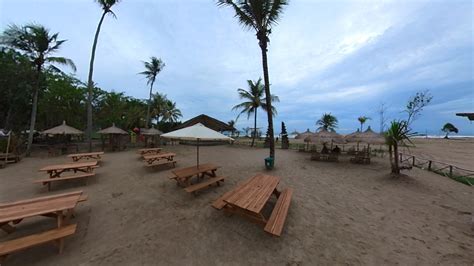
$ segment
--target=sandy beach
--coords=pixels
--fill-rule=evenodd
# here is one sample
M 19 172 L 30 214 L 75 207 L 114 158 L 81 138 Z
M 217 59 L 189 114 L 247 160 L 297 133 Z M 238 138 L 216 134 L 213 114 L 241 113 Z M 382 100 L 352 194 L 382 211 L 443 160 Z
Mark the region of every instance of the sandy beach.
M 395 179 L 389 176 L 389 167 L 386 159 L 376 158 L 371 165 L 352 165 L 346 157 L 338 163 L 313 162 L 309 160 L 309 154 L 288 150 L 277 150 L 276 170 L 268 173 L 281 177 L 280 188 L 292 187 L 295 191 L 283 233 L 280 238 L 271 237 L 258 225 L 236 216 L 229 217 L 211 207 L 212 202 L 242 180 L 264 171 L 263 160 L 268 150 L 226 146 L 201 147 L 201 162 L 214 162 L 223 167 L 217 172 L 227 177 L 224 185 L 203 191 L 196 197 L 185 192 L 169 179 L 170 169 L 155 170 L 144 167 L 134 150 L 106 154 L 96 176 L 85 187 L 81 181 L 56 184 L 52 193 L 81 190 L 89 195 L 89 200 L 78 205 L 74 222 L 78 224 L 78 232 L 66 240 L 64 254 L 58 255 L 52 245 L 44 245 L 13 254 L 7 261 L 7 265 L 267 265 L 329 265 L 340 264 L 363 265 L 435 265 L 472 265 L 474 261 L 474 232 L 470 223 L 474 202 L 474 192 L 472 188 L 442 176 L 418 169 L 406 172 L 407 176 Z M 37 171 L 41 166 L 68 161 L 66 156 L 51 158 L 27 158 L 0 171 L 0 203 L 50 194 L 41 185 L 31 183 L 35 179 L 46 175 Z M 43 218 L 22 221 L 15 233 L 8 235 L 1 232 L 2 239 L 14 238 L 55 227 L 53 220 Z M 195 161 L 195 147 L 178 145 L 164 148 L 177 154 L 178 168 L 193 165 Z

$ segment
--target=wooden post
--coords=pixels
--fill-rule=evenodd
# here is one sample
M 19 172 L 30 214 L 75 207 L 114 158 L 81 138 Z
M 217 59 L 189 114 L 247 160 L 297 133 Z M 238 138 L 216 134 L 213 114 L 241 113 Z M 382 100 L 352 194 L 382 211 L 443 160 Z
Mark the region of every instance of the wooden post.
M 413 156 L 412 159 L 412 165 L 415 166 L 415 156 Z
M 7 146 L 6 148 L 5 157 L 4 166 L 6 166 L 8 162 L 8 157 L 10 144 L 12 132 L 11 130 L 8 134 Z
M 453 166 L 451 165 L 449 165 L 449 174 L 452 178 L 453 172 Z
M 432 163 L 431 159 L 430 161 L 429 159 L 428 170 L 431 171 Z

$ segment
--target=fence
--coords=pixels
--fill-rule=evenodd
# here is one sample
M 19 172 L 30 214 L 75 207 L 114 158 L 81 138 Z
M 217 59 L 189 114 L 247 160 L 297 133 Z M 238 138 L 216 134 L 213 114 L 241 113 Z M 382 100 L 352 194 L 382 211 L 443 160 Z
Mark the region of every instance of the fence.
M 438 174 L 443 175 L 470 186 L 474 185 L 474 171 L 472 170 L 465 169 L 449 164 L 432 160 L 422 158 L 418 158 L 413 155 L 400 153 L 399 156 L 400 160 L 400 164 L 408 164 L 414 167 L 434 172 Z

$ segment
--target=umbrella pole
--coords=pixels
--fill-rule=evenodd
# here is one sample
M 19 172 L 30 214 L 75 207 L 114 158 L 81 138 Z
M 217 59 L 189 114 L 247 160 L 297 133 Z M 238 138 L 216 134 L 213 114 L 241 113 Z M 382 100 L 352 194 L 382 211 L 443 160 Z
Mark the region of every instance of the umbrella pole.
M 6 166 L 8 162 L 8 156 L 10 143 L 11 139 L 12 131 L 10 131 L 8 136 L 7 145 L 6 149 L 5 156 L 4 166 Z
M 197 139 L 197 166 L 199 169 L 199 139 Z

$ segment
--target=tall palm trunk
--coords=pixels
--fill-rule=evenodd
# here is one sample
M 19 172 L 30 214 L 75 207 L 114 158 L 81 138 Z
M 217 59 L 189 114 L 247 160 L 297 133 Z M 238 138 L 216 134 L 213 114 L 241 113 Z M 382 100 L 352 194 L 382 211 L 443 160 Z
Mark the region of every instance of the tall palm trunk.
M 360 130 L 362 133 L 363 129 L 363 123 L 361 121 L 360 125 L 361 124 Z
M 265 95 L 267 109 L 268 125 L 268 130 L 270 143 L 270 157 L 275 158 L 275 146 L 274 139 L 273 122 L 272 103 L 271 99 L 270 86 L 268 70 L 267 53 L 267 45 L 266 36 L 262 37 L 264 38 L 260 38 L 260 45 L 262 53 L 262 62 L 264 75 Z
M 36 77 L 36 82 L 33 94 L 32 112 L 31 113 L 30 125 L 28 137 L 28 141 L 26 153 L 26 155 L 28 158 L 31 154 L 32 145 L 35 127 L 36 121 L 38 102 L 38 96 L 40 88 L 41 65 L 37 65 L 36 70 L 37 70 Z
M 152 92 L 154 81 L 151 82 L 149 97 L 147 109 L 146 122 L 146 126 L 145 126 L 148 130 L 149 126 L 150 112 L 152 97 Z
M 251 147 L 253 147 L 255 142 L 257 130 L 257 114 L 258 106 L 255 110 L 254 115 L 254 129 L 252 142 Z
M 92 150 L 92 127 L 93 123 L 92 110 L 93 85 L 93 71 L 95 56 L 96 48 L 101 27 L 102 24 L 106 14 L 108 13 L 104 12 L 103 12 L 96 31 L 92 48 L 92 52 L 90 61 L 90 65 L 88 79 L 88 92 L 87 115 L 87 140 L 89 144 L 89 152 L 93 151 Z

